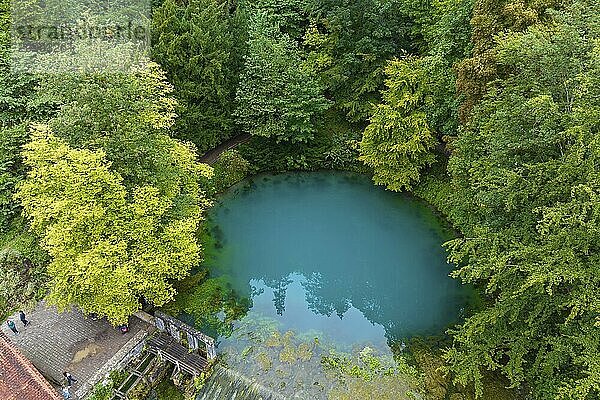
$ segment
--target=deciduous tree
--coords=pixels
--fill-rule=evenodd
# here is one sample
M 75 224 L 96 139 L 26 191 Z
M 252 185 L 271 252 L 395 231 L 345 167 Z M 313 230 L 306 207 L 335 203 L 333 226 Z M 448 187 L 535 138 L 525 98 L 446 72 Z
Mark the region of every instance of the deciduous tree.
M 244 130 L 254 135 L 273 138 L 279 141 L 304 142 L 312 138 L 316 129 L 315 125 L 319 116 L 329 105 L 321 93 L 321 89 L 311 71 L 303 66 L 297 44 L 285 33 L 281 33 L 278 26 L 273 24 L 264 12 L 259 12 L 251 18 L 249 30 L 249 47 L 237 94 L 238 107 L 236 111 L 237 121 Z
M 144 185 L 128 190 L 121 175 L 113 170 L 103 150 L 74 149 L 44 126 L 35 126 L 32 131 L 32 141 L 25 146 L 25 164 L 31 168 L 27 178 L 20 186 L 17 194 L 31 223 L 31 227 L 42 239 L 42 244 L 52 258 L 47 270 L 51 278 L 49 300 L 61 309 L 77 304 L 84 312 L 107 316 L 112 323 L 124 323 L 130 315 L 139 309 L 141 296 L 158 307 L 173 298 L 174 290 L 170 281 L 184 277 L 199 260 L 199 247 L 195 236 L 203 208 L 202 195 L 197 186 L 195 192 L 190 191 L 189 201 L 186 205 L 177 204 L 177 193 L 163 194 L 156 186 Z M 173 150 L 178 156 L 179 163 L 191 175 L 210 175 L 211 169 L 195 163 L 193 154 L 183 145 L 177 144 Z M 187 179 L 189 185 L 194 185 L 192 177 Z
M 433 162 L 435 158 L 432 152 L 436 142 L 435 137 L 427 120 L 427 116 L 423 109 L 431 99 L 429 83 L 422 59 L 407 59 L 392 61 L 386 69 L 387 80 L 383 103 L 378 105 L 364 133 L 360 146 L 360 159 L 373 169 L 375 184 L 385 185 L 388 189 L 398 191 L 409 188 L 419 180 L 422 169 Z
M 495 64 L 503 77 L 489 84 L 481 100 L 475 105 L 469 122 L 458 136 L 449 165 L 457 208 L 452 212 L 464 236 L 449 243 L 450 259 L 460 267 L 454 275 L 483 288 L 487 300 L 484 307 L 451 332 L 456 342 L 447 355 L 460 383 L 474 382 L 480 394 L 482 373 L 487 370 L 501 370 L 515 386 L 527 381 L 535 399 L 594 399 L 600 394 L 600 374 L 597 355 L 600 344 L 599 305 L 600 290 L 598 232 L 600 176 L 597 165 L 600 158 L 597 78 L 600 67 L 598 52 L 598 3 L 580 0 L 553 14 L 550 21 L 536 23 L 521 31 L 507 33 L 495 43 Z

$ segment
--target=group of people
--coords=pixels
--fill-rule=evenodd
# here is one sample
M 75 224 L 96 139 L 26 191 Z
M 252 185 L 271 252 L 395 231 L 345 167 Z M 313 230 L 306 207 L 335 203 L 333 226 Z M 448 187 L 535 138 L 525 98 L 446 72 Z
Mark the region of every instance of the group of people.
M 78 381 L 68 372 L 63 372 L 63 376 L 65 377 L 67 384 L 68 385 L 62 388 L 62 394 L 64 399 L 71 399 L 70 389 L 73 384 Z M 8 319 L 6 322 L 9 329 L 16 335 L 20 333 L 15 323 L 12 319 Z M 21 310 L 19 313 L 19 318 L 24 327 L 28 326 L 31 323 L 26 318 L 25 312 Z
M 15 322 L 11 319 L 7 319 L 7 324 L 9 328 L 15 335 L 19 334 L 19 330 L 17 328 Z M 26 327 L 30 323 L 26 318 L 24 311 L 20 310 L 22 311 L 19 311 L 19 318 L 23 325 L 23 327 Z
M 71 398 L 70 389 L 73 384 L 73 383 L 77 382 L 77 378 L 76 380 L 69 372 L 63 372 L 63 376 L 64 376 L 67 382 L 67 386 L 63 387 L 62 390 L 62 394 L 64 399 L 69 399 Z

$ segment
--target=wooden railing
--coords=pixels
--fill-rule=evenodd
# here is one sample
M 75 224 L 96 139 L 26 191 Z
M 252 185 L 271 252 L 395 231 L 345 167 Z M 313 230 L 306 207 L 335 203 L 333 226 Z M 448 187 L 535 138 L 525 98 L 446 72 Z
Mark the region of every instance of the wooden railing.
M 212 360 L 216 358 L 216 350 L 215 339 L 206 335 L 201 332 L 177 319 L 170 316 L 159 311 L 155 312 L 155 323 L 158 329 L 171 335 L 177 342 L 181 342 L 184 338 L 187 342 L 187 347 L 192 351 L 205 351 L 207 360 Z M 203 344 L 204 348 L 200 345 Z

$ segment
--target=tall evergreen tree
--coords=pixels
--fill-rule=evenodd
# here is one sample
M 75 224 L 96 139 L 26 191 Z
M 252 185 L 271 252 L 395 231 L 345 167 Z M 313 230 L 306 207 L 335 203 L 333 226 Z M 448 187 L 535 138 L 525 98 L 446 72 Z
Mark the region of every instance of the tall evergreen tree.
M 388 61 L 393 58 L 416 49 L 412 44 L 414 40 L 413 19 L 409 14 L 411 7 L 408 3 L 398 0 L 310 0 L 307 5 L 310 11 L 311 24 L 305 36 L 305 45 L 308 50 L 308 62 L 317 73 L 321 83 L 327 90 L 328 98 L 334 99 L 334 107 L 345 114 L 351 122 L 365 122 L 373 111 L 372 104 L 380 101 L 379 91 L 383 89 L 385 77 L 384 69 Z
M 153 38 L 152 45 L 152 56 L 167 73 L 168 80 L 175 86 L 175 95 L 179 103 L 177 112 L 180 116 L 176 122 L 174 132 L 179 139 L 192 141 L 201 152 L 211 149 L 232 135 L 233 131 L 232 113 L 237 73 L 236 67 L 241 50 L 238 42 L 243 41 L 243 37 L 233 37 L 239 32 L 236 18 L 230 14 L 228 2 L 219 0 L 166 0 L 154 11 L 152 25 Z

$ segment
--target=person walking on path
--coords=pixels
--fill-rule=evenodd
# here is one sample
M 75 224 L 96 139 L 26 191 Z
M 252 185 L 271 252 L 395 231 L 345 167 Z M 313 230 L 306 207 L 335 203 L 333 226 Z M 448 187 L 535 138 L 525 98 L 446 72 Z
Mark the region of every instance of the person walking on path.
M 19 332 L 15 324 L 11 319 L 7 320 L 7 324 L 8 326 L 15 335 L 19 333 Z
M 67 381 L 68 385 L 68 387 L 71 387 L 75 381 L 76 382 L 77 382 L 77 378 L 76 380 L 69 372 L 63 372 L 63 374 Z
M 22 322 L 24 327 L 28 325 L 29 323 L 29 322 L 26 318 L 24 311 L 20 310 L 22 311 L 19 311 L 19 317 L 21 321 Z

